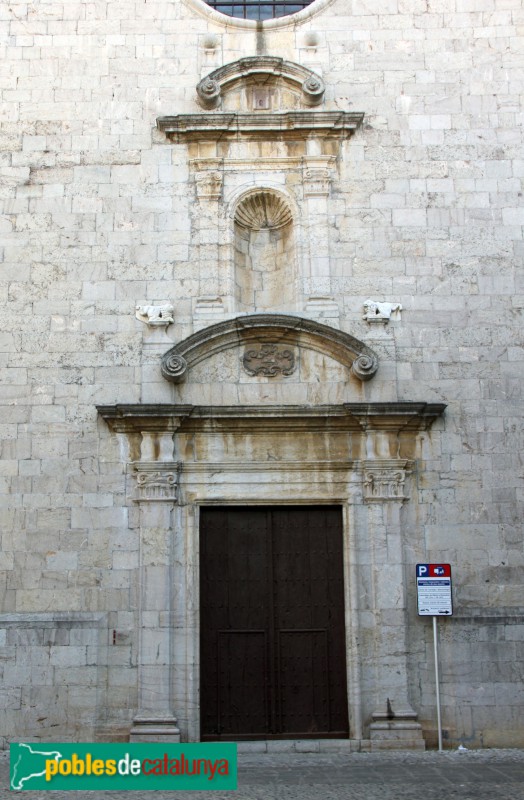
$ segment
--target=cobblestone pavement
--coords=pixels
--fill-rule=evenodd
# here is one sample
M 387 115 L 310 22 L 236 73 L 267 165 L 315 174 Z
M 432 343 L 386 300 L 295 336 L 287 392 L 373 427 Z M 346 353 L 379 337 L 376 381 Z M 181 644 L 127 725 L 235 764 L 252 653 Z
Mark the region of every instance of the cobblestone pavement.
M 126 795 L 142 800 L 264 800 L 524 800 L 524 750 L 483 750 L 415 753 L 401 752 L 373 754 L 358 753 L 342 754 L 239 754 L 239 787 L 236 792 L 154 791 L 139 794 L 126 792 L 24 791 L 21 796 L 26 800 L 72 800 L 89 795 L 97 800 L 120 800 Z M 0 753 L 0 799 L 6 800 L 15 796 L 9 789 L 9 762 L 7 753 Z

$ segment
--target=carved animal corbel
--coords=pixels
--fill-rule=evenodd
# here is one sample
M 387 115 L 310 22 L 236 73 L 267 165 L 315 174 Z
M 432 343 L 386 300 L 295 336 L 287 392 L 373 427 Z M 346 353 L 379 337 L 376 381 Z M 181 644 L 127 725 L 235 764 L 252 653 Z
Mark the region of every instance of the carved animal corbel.
M 165 327 L 174 322 L 174 308 L 172 304 L 168 303 L 160 305 L 136 305 L 135 311 L 135 315 L 138 320 L 150 326 L 157 327 L 163 326 Z
M 387 324 L 391 318 L 391 314 L 400 312 L 403 306 L 399 303 L 381 302 L 369 299 L 364 302 L 364 314 L 363 319 L 369 322 L 379 322 Z

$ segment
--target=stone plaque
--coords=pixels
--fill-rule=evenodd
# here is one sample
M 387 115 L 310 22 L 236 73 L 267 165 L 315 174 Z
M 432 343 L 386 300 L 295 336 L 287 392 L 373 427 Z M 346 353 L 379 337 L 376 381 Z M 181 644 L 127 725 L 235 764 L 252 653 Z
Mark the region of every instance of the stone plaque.
M 276 377 L 280 375 L 287 376 L 292 374 L 296 367 L 296 361 L 295 354 L 293 349 L 281 347 L 276 344 L 272 344 L 268 343 L 261 346 L 257 349 L 250 349 L 245 351 L 243 358 L 243 366 L 248 375 L 255 376 Z

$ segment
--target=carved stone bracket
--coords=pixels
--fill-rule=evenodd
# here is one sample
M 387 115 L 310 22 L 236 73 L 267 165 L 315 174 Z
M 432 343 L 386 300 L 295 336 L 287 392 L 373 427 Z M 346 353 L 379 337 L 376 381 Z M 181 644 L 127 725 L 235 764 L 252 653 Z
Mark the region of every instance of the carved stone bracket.
M 181 465 L 175 462 L 164 462 L 152 461 L 150 462 L 134 462 L 129 465 L 129 470 L 134 478 L 134 485 L 130 493 L 132 499 L 139 502 L 178 502 L 178 488 Z
M 401 501 L 409 499 L 406 493 L 406 480 L 410 473 L 408 462 L 392 460 L 382 460 L 374 462 L 365 462 L 363 473 L 363 498 L 365 502 Z
M 162 375 L 168 380 L 174 383 L 179 383 L 185 380 L 188 368 L 187 360 L 181 355 L 171 351 L 165 355 L 162 361 Z

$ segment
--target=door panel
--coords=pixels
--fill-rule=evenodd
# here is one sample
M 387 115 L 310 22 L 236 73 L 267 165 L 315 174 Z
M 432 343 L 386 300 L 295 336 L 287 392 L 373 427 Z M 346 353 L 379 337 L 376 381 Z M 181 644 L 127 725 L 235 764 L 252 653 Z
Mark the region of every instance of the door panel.
M 218 727 L 222 735 L 240 735 L 248 731 L 257 731 L 261 733 L 269 733 L 269 716 L 267 704 L 267 636 L 265 631 L 218 631 Z
M 201 719 L 203 740 L 312 736 L 348 736 L 344 616 L 344 598 L 341 508 L 318 505 L 314 507 L 238 507 L 201 509 L 200 545 L 201 549 Z
M 328 634 L 326 630 L 291 631 L 281 630 L 279 637 L 279 663 L 278 667 L 280 702 L 280 731 L 301 734 L 319 732 L 328 732 L 330 728 L 329 707 L 329 686 L 326 677 L 328 673 L 328 651 L 327 644 Z

